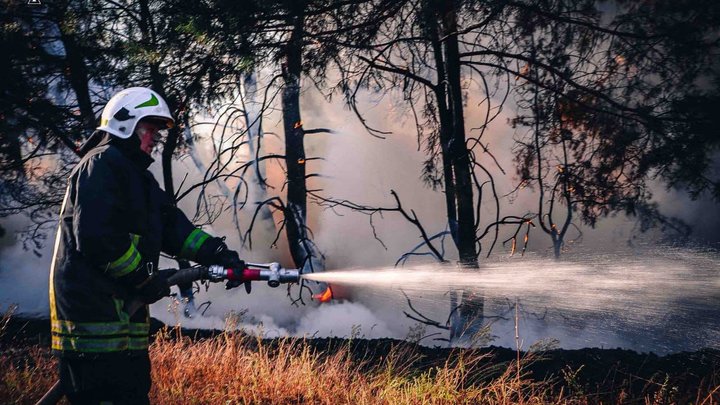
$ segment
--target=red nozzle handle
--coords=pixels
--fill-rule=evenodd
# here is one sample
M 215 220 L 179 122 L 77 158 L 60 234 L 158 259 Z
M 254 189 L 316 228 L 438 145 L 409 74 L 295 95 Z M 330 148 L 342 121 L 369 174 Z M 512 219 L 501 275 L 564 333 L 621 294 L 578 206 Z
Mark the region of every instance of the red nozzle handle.
M 227 279 L 234 281 L 255 281 L 260 280 L 260 269 L 252 269 L 246 268 L 241 271 L 235 270 L 237 269 L 227 268 Z

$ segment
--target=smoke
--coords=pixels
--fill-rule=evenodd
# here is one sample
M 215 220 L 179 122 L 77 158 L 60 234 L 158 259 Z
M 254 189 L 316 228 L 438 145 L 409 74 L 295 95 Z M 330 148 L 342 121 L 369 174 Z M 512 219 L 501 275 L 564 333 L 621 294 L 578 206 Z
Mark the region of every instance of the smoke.
M 368 92 L 359 95 L 369 124 L 393 132 L 384 139 L 372 138 L 342 102 L 328 102 L 314 89 L 303 91 L 301 104 L 305 128 L 329 127 L 335 133 L 307 135 L 306 139 L 307 157 L 324 157 L 324 161 L 308 161 L 308 172 L 322 174 L 309 180 L 309 188 L 320 189 L 322 195 L 370 206 L 393 207 L 395 203 L 389 192 L 395 189 L 407 211 L 413 210 L 430 235 L 446 230 L 445 200 L 442 191 L 424 187 L 420 177 L 423 163 L 427 158 L 416 138 L 414 121 L 401 100 L 380 99 Z M 221 285 L 211 285 L 207 291 L 202 287 L 196 298 L 196 303 L 211 302 L 204 316 L 186 320 L 181 314 L 183 310 L 167 298 L 151 306 L 151 315 L 167 323 L 192 328 L 223 329 L 229 321 L 233 326 L 269 337 L 286 335 L 316 337 L 330 336 L 374 338 L 383 337 L 404 338 L 415 331 L 425 344 L 440 344 L 433 328 L 420 325 L 405 315 L 410 307 L 400 291 L 365 287 L 345 288 L 344 295 L 351 300 L 318 306 L 314 304 L 291 306 L 287 290 L 257 283 L 249 296 L 241 287 L 227 292 Z M 315 241 L 326 257 L 327 271 L 392 266 L 399 257 L 421 242 L 418 230 L 398 213 L 389 212 L 371 217 L 340 208 L 328 210 L 310 203 L 308 217 Z M 21 249 L 12 236 L 22 225 L 3 222 L 9 233 L 0 242 L 0 306 L 18 302 L 22 314 L 47 316 L 47 276 L 51 255 L 51 246 L 46 246 L 40 259 Z M 643 344 L 630 333 L 607 333 L 611 320 L 601 318 L 566 318 L 556 312 L 543 319 L 541 310 L 526 308 L 519 313 L 521 331 L 526 347 L 537 340 L 559 338 L 563 347 L 615 346 L 643 348 Z M 244 260 L 259 262 L 277 261 L 286 266 L 292 265 L 283 233 L 276 247 L 272 245 L 277 223 L 255 229 L 252 249 L 242 243 L 242 234 L 249 226 L 255 206 L 247 206 L 241 214 L 240 231 L 236 229 L 227 203 L 214 224 L 203 228 L 213 235 L 227 237 L 227 242 Z M 582 248 L 573 247 L 567 255 L 580 258 L 584 249 L 616 255 L 619 249 L 642 253 L 658 235 L 652 232 L 635 239 L 632 247 L 625 246 L 637 233 L 634 222 L 619 216 L 601 220 L 595 229 L 580 226 L 583 233 Z M 516 187 L 512 159 L 513 131 L 506 123 L 514 114 L 511 104 L 482 137 L 507 175 L 489 162 L 488 167 L 495 176 L 498 195 L 506 195 Z M 658 194 L 661 207 L 701 225 L 718 216 L 712 205 L 679 200 L 674 193 Z M 487 301 L 488 314 L 505 313 L 492 327 L 493 343 L 514 348 L 514 323 L 506 300 L 496 297 Z M 551 245 L 549 238 L 536 229 L 531 232 L 527 256 L 508 258 L 509 247 L 498 244 L 491 260 L 522 264 L 533 258 L 548 256 Z M 429 298 L 421 294 L 411 295 L 413 305 L 422 313 L 444 324 L 450 311 L 448 298 L 442 293 Z M 536 210 L 537 198 L 529 189 L 501 202 L 504 215 L 521 215 Z M 174 167 L 175 184 L 187 186 L 201 181 L 203 176 L 190 158 L 178 160 Z M 216 138 L 203 126 L 198 128 L 196 147 L 199 157 L 209 163 Z M 269 196 L 284 194 L 283 170 L 281 165 L 268 161 Z M 275 110 L 264 120 L 265 132 L 282 134 L 280 114 Z M 180 208 L 191 218 L 197 209 L 198 190 L 179 202 Z M 494 204 L 486 194 L 481 214 L 481 224 L 487 224 L 495 219 Z M 483 109 L 468 107 L 467 128 L 478 127 L 484 114 Z M 264 153 L 283 153 L 281 140 L 267 135 Z M 457 253 L 449 237 L 444 243 L 447 260 L 456 261 Z M 208 187 L 208 195 L 222 195 L 222 189 L 212 182 Z M 477 106 L 480 101 L 471 90 L 466 105 Z M 158 161 L 150 168 L 157 179 L 162 179 L 160 165 Z M 177 267 L 174 261 L 163 259 L 160 267 Z M 514 229 L 503 228 L 500 241 L 511 235 Z M 429 262 L 429 257 L 411 259 L 410 264 Z M 241 163 L 249 156 L 241 154 L 235 158 Z M 278 215 L 265 221 L 278 221 Z
M 374 313 L 360 303 L 342 302 L 322 306 L 299 317 L 291 328 L 278 323 L 276 313 L 268 314 L 251 310 L 229 313 L 223 317 L 210 315 L 188 319 L 176 315 L 175 310 L 164 312 L 157 312 L 153 311 L 153 315 L 167 324 L 180 326 L 185 328 L 206 329 L 239 329 L 249 333 L 271 338 L 275 337 L 290 336 L 305 338 L 326 337 L 355 338 L 405 338 L 407 331 L 392 329 Z M 169 303 L 172 308 L 175 304 Z
M 24 249 L 23 244 L 18 238 L 18 234 L 30 225 L 28 219 L 21 215 L 18 215 L 3 219 L 1 226 L 7 230 L 5 236 L 0 239 L 0 312 L 6 310 L 10 305 L 17 304 L 18 308 L 16 313 L 21 313 L 29 316 L 48 317 L 49 305 L 48 285 L 49 263 L 53 247 L 51 243 L 47 243 L 37 252 L 41 254 L 40 258 L 31 251 Z M 54 233 L 47 238 L 54 241 Z

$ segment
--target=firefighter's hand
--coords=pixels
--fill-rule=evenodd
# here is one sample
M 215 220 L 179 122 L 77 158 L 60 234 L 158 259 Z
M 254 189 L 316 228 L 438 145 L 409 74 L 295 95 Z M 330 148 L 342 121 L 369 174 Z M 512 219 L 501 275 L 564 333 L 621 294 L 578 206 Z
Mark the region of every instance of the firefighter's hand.
M 246 267 L 246 263 L 240 259 L 237 252 L 229 249 L 223 242 L 215 252 L 214 259 L 215 263 L 226 268 L 231 268 L 241 272 Z M 229 280 L 225 286 L 226 290 L 231 289 L 243 284 L 243 281 L 237 280 Z
M 198 253 L 198 262 L 207 265 L 219 265 L 227 268 L 231 268 L 238 271 L 243 271 L 246 267 L 246 263 L 240 259 L 238 254 L 236 251 L 230 250 L 224 242 L 224 238 L 218 238 L 217 237 L 209 240 L 202 245 L 201 249 Z M 226 284 L 226 289 L 231 289 L 244 283 L 241 281 L 228 281 Z
M 147 304 L 151 304 L 170 294 L 170 289 L 166 278 L 161 272 L 155 272 L 146 279 L 137 289 L 137 293 L 140 300 Z
M 245 269 L 246 265 L 244 261 L 240 259 L 238 253 L 234 251 L 227 249 L 219 253 L 216 260 L 218 264 L 223 266 L 227 268 L 231 268 L 236 270 L 241 271 Z M 245 282 L 238 280 L 230 280 L 225 284 L 225 289 L 228 290 L 240 286 Z
M 215 254 L 214 260 L 215 264 L 221 265 L 226 268 L 231 268 L 237 270 L 241 270 L 245 269 L 246 265 L 244 261 L 240 259 L 238 253 L 235 251 L 228 249 L 226 245 L 222 244 L 218 249 Z
M 232 289 L 244 284 L 245 285 L 245 289 L 248 294 L 250 294 L 251 290 L 251 281 L 229 280 L 225 285 L 225 289 L 228 290 Z

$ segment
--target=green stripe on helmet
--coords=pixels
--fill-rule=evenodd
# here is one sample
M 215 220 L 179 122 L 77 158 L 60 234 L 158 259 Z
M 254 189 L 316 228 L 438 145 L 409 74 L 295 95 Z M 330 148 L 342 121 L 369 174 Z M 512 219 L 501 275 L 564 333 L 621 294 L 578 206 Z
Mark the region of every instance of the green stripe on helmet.
M 135 108 L 139 108 L 150 107 L 159 105 L 159 101 L 158 100 L 154 94 L 151 94 L 151 98 L 147 101 L 135 106 Z

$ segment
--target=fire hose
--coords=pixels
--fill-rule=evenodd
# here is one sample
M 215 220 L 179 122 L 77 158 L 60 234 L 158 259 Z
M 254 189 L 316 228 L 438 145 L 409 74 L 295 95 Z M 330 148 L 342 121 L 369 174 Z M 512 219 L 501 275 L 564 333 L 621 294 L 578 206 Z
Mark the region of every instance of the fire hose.
M 235 281 L 247 283 L 246 289 L 250 281 L 267 281 L 269 286 L 275 288 L 281 284 L 294 283 L 299 283 L 301 274 L 299 269 L 284 269 L 277 263 L 246 263 L 246 267 L 242 270 L 222 267 L 218 265 L 189 267 L 191 268 L 159 270 L 166 279 L 169 286 L 197 281 L 208 281 L 212 282 Z M 58 379 L 50 389 L 35 405 L 56 405 L 65 394 Z M 146 304 L 137 299 L 130 299 L 125 303 L 124 310 L 130 317 Z

